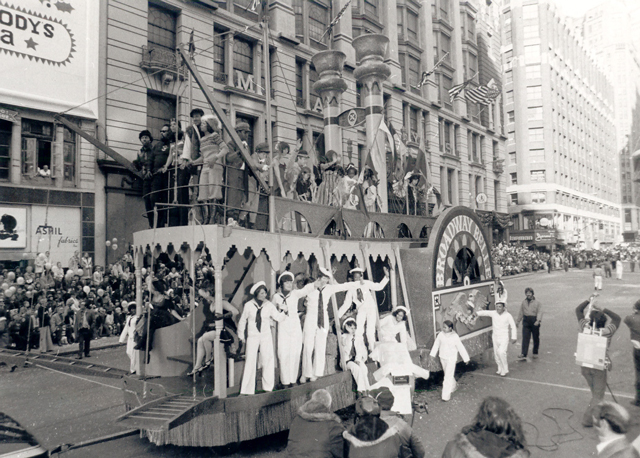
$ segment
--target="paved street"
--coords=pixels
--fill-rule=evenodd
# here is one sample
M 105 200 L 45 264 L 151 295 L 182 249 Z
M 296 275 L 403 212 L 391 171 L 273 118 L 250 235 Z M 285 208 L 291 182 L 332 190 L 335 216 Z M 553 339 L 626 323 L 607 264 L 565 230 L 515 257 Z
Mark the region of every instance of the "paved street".
M 515 361 L 520 349 L 512 346 L 509 351 L 510 375 L 506 378 L 497 377 L 491 355 L 475 359 L 473 369 L 461 375 L 458 390 L 448 404 L 439 400 L 440 384 L 426 385 L 419 395 L 429 401 L 429 414 L 415 417 L 414 426 L 429 450 L 428 457 L 440 457 L 446 442 L 463 426 L 470 422 L 481 399 L 491 395 L 502 396 L 512 404 L 525 422 L 528 441 L 532 447 L 532 456 L 577 457 L 595 456 L 595 432 L 580 427 L 580 419 L 590 397 L 587 387 L 574 360 L 577 326 L 574 310 L 578 303 L 587 298 L 592 290 L 591 272 L 578 270 L 569 272 L 538 273 L 505 280 L 509 295 L 510 310 L 516 315 L 526 286 L 534 287 L 537 298 L 545 305 L 545 316 L 542 323 L 540 358 L 535 362 L 519 363 Z M 57 372 L 37 365 L 27 368 L 20 367 L 11 374 L 8 368 L 17 360 L 1 355 L 0 360 L 8 363 L 8 367 L 0 368 L 0 410 L 20 421 L 49 448 L 65 443 L 76 443 L 122 431 L 112 420 L 124 411 L 119 380 Z M 157 447 L 135 435 L 120 439 L 70 451 L 59 456 L 70 457 L 98 456 L 103 457 L 190 457 L 213 456 L 209 449 L 187 449 L 175 447 Z M 634 428 L 630 435 L 634 437 L 640 433 L 640 409 L 628 406 L 633 394 L 634 374 L 628 329 L 623 325 L 612 341 L 611 351 L 614 367 L 609 379 L 609 386 L 619 402 L 630 410 L 634 417 Z M 606 279 L 600 304 L 623 316 L 630 312 L 633 302 L 640 297 L 640 273 L 625 273 L 624 280 Z M 286 433 L 263 440 L 245 444 L 230 457 L 271 457 L 284 455 L 280 451 L 286 443 Z M 123 368 L 128 367 L 123 347 L 94 351 L 95 363 Z M 543 451 L 533 445 L 550 445 L 554 434 L 558 442 L 564 442 L 557 451 Z M 555 417 L 557 424 L 545 414 Z M 551 408 L 567 410 L 545 410 Z

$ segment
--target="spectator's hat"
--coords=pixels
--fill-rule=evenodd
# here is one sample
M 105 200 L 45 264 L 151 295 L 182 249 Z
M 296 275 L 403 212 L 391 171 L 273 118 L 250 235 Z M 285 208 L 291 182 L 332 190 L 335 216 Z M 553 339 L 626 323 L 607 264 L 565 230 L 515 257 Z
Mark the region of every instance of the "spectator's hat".
M 350 270 L 349 273 L 353 275 L 354 273 L 358 273 L 363 274 L 364 272 L 364 271 L 361 267 L 357 267 Z
M 266 287 L 266 283 L 263 281 L 259 281 L 253 285 L 250 290 L 250 294 L 254 296 L 257 295 L 258 290 L 261 288 L 267 289 Z
M 288 271 L 284 271 L 278 278 L 278 283 L 282 283 L 284 281 L 294 281 L 295 278 L 294 277 L 293 273 L 292 273 Z
M 382 411 L 390 411 L 394 403 L 395 398 L 393 394 L 388 387 L 384 386 L 383 387 L 370 391 L 369 393 L 372 397 L 376 399 Z
M 268 153 L 269 151 L 269 146 L 267 142 L 261 142 L 263 143 L 259 143 L 255 148 L 255 152 L 257 153 L 261 152 L 264 153 Z
M 139 134 L 139 139 L 140 139 L 144 136 L 150 137 L 149 138 L 152 142 L 153 140 L 153 139 L 152 135 L 150 131 L 145 129 L 146 130 L 142 130 Z
M 370 396 L 364 396 L 356 401 L 355 409 L 357 415 L 361 417 L 368 416 L 379 416 L 381 412 L 380 406 L 377 400 Z
M 190 117 L 193 118 L 195 114 L 196 115 L 199 114 L 200 116 L 204 116 L 205 113 L 204 112 L 201 108 L 193 108 L 190 113 Z
M 303 149 L 302 149 L 298 151 L 297 156 L 298 157 L 309 157 L 309 155 L 307 151 Z
M 330 394 L 327 390 L 323 389 L 317 389 L 312 395 L 311 400 L 319 403 L 323 405 L 328 408 L 330 408 L 332 403 L 332 398 Z
M 344 320 L 342 324 L 342 328 L 345 332 L 346 331 L 346 327 L 349 323 L 353 323 L 353 325 L 357 326 L 356 320 L 354 318 L 350 317 Z
M 332 278 L 332 273 L 330 270 L 323 267 L 320 267 L 319 269 L 320 277 L 324 276 L 325 277 Z
M 238 132 L 245 131 L 250 132 L 250 127 L 248 123 L 243 121 L 239 121 L 234 129 Z

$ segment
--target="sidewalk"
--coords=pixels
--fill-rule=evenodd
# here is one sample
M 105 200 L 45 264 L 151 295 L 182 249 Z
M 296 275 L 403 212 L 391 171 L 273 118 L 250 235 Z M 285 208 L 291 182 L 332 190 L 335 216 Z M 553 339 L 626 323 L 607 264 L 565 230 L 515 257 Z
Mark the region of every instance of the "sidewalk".
M 103 337 L 99 339 L 92 340 L 90 345 L 91 351 L 93 351 L 111 348 L 122 346 L 126 346 L 126 343 L 119 343 L 119 336 L 112 336 L 110 337 Z M 79 350 L 79 343 L 74 343 L 74 344 L 59 346 L 54 345 L 54 349 L 47 354 L 54 354 L 59 356 L 76 355 Z M 40 353 L 39 349 L 33 349 L 30 353 L 38 354 Z

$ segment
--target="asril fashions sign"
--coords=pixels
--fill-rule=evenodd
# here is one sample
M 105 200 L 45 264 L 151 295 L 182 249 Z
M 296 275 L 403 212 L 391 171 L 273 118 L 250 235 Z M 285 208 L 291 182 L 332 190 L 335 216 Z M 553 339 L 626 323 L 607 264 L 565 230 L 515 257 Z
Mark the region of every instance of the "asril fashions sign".
M 2 58 L 3 83 L 0 87 L 0 99 L 7 104 L 57 112 L 65 111 L 98 96 L 99 1 L 77 0 L 0 0 L 0 54 Z M 97 111 L 97 102 L 91 102 L 71 111 L 70 114 L 95 118 Z
M 50 252 L 50 259 L 54 264 L 59 261 L 65 266 L 75 251 L 81 251 L 81 212 L 80 208 L 51 207 L 39 206 L 31 206 L 31 253 L 39 253 Z

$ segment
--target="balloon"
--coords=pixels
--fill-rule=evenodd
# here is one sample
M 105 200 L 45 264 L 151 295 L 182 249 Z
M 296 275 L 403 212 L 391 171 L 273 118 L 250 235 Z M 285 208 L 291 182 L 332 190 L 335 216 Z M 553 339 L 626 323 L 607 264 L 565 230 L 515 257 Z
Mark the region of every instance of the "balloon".
M 86 294 L 88 294 L 90 291 L 90 287 L 88 286 L 84 286 L 83 288 L 83 292 Z
M 97 292 L 98 296 L 102 297 L 104 294 L 104 290 L 100 288 L 100 289 L 97 290 Z
M 69 278 L 71 278 L 74 276 L 74 272 L 73 269 L 68 269 L 65 276 Z
M 113 244 L 112 247 L 114 251 L 118 250 L 118 246 L 117 244 Z
M 28 285 L 27 288 L 28 291 L 32 291 L 34 288 L 34 286 L 32 285 Z
M 79 268 L 79 269 L 75 271 L 75 275 L 81 277 L 84 275 L 84 272 L 82 268 Z
M 8 283 L 5 282 L 4 284 L 3 282 L 1 286 L 3 290 L 5 290 L 9 288 L 9 287 Z
M 18 277 L 16 281 L 17 284 L 20 285 L 24 285 L 25 281 L 23 277 Z
M 53 265 L 51 269 L 52 273 L 57 274 L 59 271 L 58 267 Z
M 28 291 L 25 293 L 27 298 L 31 298 L 33 296 L 33 292 L 32 291 Z
M 148 274 L 147 273 L 147 269 L 146 268 L 142 268 L 141 270 L 141 274 L 144 275 Z
M 113 244 L 117 244 L 118 243 L 118 239 L 117 238 L 113 238 L 112 241 Z
M 45 261 L 46 259 L 46 255 L 43 253 L 39 253 L 37 257 L 39 261 Z
M 7 276 L 7 278 L 10 282 L 11 281 L 15 280 L 16 277 L 14 272 L 9 272 Z
M 8 289 L 13 293 L 17 292 L 16 291 L 16 287 L 14 286 L 12 286 Z
M 48 263 L 45 263 L 45 269 L 47 270 L 51 270 L 52 268 L 52 264 L 50 262 L 46 262 Z
M 10 298 L 13 294 L 13 292 L 9 289 L 5 290 L 4 293 L 5 297 Z
M 106 244 L 107 247 L 110 247 L 111 245 L 111 241 L 107 240 L 105 244 Z

